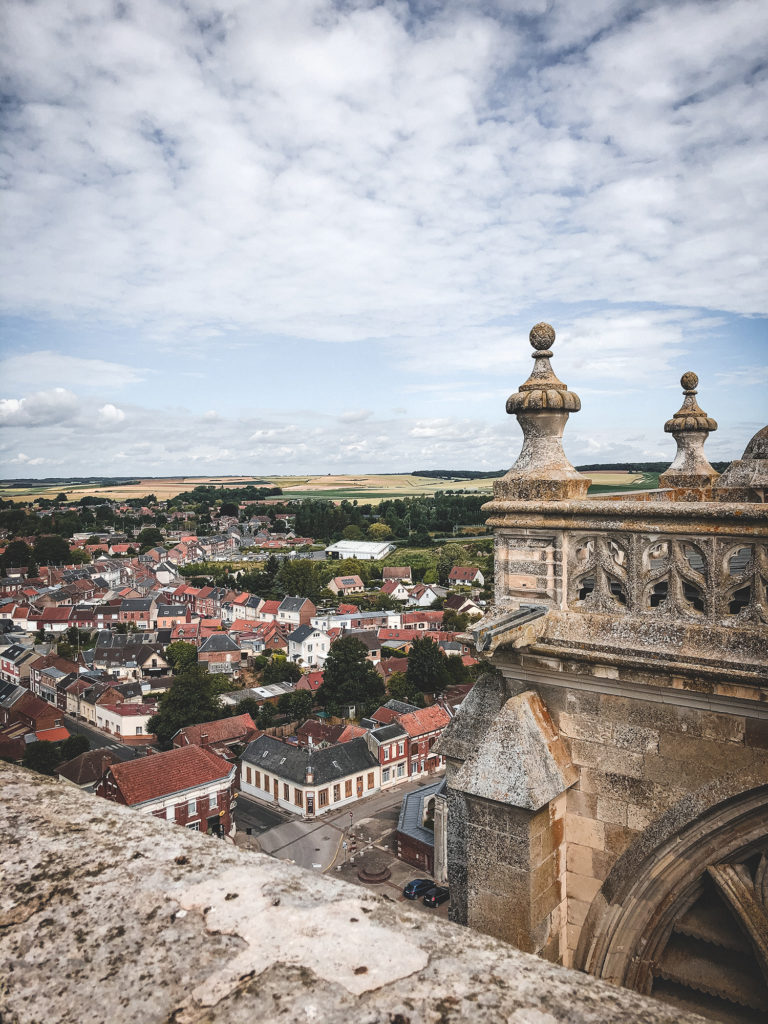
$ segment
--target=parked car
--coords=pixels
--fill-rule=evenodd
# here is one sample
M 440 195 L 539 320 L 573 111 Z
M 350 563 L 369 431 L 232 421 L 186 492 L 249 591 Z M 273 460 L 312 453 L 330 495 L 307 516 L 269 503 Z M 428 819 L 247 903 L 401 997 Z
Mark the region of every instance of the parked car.
M 403 890 L 403 894 L 406 899 L 415 900 L 424 895 L 434 888 L 435 884 L 431 879 L 415 879 L 407 883 Z
M 449 891 L 448 887 L 440 886 L 434 886 L 424 895 L 423 900 L 424 905 L 430 907 L 436 907 L 449 899 Z

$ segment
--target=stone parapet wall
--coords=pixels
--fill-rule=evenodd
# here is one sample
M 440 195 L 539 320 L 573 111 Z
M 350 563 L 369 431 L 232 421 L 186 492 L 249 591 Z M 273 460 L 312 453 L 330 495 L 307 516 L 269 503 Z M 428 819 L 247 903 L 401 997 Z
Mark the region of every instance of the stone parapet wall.
M 129 1024 L 276 1021 L 366 1022 L 370 1024 L 482 1022 L 488 1024 L 681 1024 L 702 1019 L 520 952 L 500 942 L 271 858 L 241 851 L 225 843 L 81 793 L 4 763 L 0 765 L 2 858 L 0 870 L 0 1017 L 9 1024 L 55 1021 L 59 1024 Z

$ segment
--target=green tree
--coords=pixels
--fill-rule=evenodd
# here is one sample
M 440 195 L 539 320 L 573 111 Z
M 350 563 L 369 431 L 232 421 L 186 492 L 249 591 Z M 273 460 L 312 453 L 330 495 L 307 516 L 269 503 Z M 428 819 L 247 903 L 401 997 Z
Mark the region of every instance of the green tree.
M 84 564 L 90 564 L 91 560 L 91 556 L 82 548 L 77 547 L 70 551 L 69 560 L 70 563 L 75 565 Z
M 90 743 L 87 737 L 81 734 L 75 734 L 70 736 L 61 743 L 60 752 L 62 761 L 69 761 L 90 749 Z
M 339 639 L 333 643 L 324 666 L 324 681 L 317 693 L 317 701 L 330 713 L 339 714 L 345 704 L 355 705 L 358 716 L 364 716 L 375 710 L 385 697 L 385 686 L 382 678 L 367 658 L 367 649 L 360 640 L 351 635 Z
M 291 693 L 283 695 L 278 702 L 278 708 L 282 713 L 287 715 L 290 719 L 302 722 L 312 715 L 314 700 L 312 694 L 306 690 L 298 690 Z
M 459 613 L 451 609 L 444 610 L 442 626 L 447 631 L 463 632 L 467 629 L 470 618 L 469 613 Z
M 167 645 L 165 652 L 166 659 L 172 667 L 173 674 L 177 675 L 193 667 L 197 664 L 197 649 L 195 645 L 191 643 L 183 641 L 175 641 Z
M 25 767 L 44 775 L 53 775 L 57 766 L 62 762 L 58 744 L 48 741 L 42 740 L 27 745 L 22 763 Z
M 28 566 L 33 558 L 32 550 L 25 542 L 18 540 L 13 540 L 8 544 L 2 557 L 2 562 L 5 567 L 13 567 Z
M 261 706 L 258 717 L 258 727 L 261 729 L 266 729 L 270 727 L 275 717 L 275 709 L 272 703 L 266 700 L 262 706 Z
M 380 522 L 371 524 L 367 531 L 368 538 L 372 541 L 381 541 L 388 540 L 392 535 L 392 531 L 390 527 L 384 523 Z
M 450 682 L 446 656 L 437 644 L 430 638 L 422 638 L 414 641 L 408 656 L 408 665 L 406 677 L 410 686 L 423 693 L 441 693 Z
M 414 687 L 412 683 L 408 681 L 406 673 L 402 672 L 394 672 L 389 677 L 387 681 L 387 688 L 390 698 L 414 705 L 420 707 L 424 707 L 424 699 L 423 694 Z
M 219 512 L 220 516 L 237 517 L 239 510 L 236 504 L 232 502 L 228 502 L 224 501 L 220 507 Z
M 447 585 L 451 569 L 465 561 L 467 557 L 466 549 L 461 545 L 454 543 L 447 543 L 438 552 L 437 564 L 438 582 L 442 585 Z
M 250 714 L 254 722 L 257 724 L 260 710 L 260 703 L 256 698 L 248 697 L 231 707 L 231 716 L 236 716 L 244 714 Z
M 158 711 L 148 722 L 148 730 L 157 736 L 159 745 L 164 749 L 169 749 L 173 735 L 180 729 L 186 726 L 216 720 L 222 717 L 222 706 L 218 695 L 219 683 L 215 676 L 209 675 L 200 665 L 188 668 L 174 678 L 170 688 L 160 698 Z
M 155 527 L 145 527 L 139 534 L 137 540 L 140 545 L 148 550 L 157 544 L 161 544 L 163 540 L 163 536 L 160 530 Z
M 349 524 L 342 532 L 342 538 L 350 540 L 361 540 L 365 537 L 362 530 L 357 524 Z
M 56 535 L 46 535 L 38 538 L 33 549 L 33 553 L 37 562 L 48 565 L 58 565 L 70 563 L 70 547 L 64 538 Z
M 262 677 L 262 681 L 263 685 L 270 685 L 285 682 L 297 682 L 302 676 L 301 670 L 297 664 L 293 662 L 289 662 L 284 656 L 276 655 L 270 661 L 265 668 Z

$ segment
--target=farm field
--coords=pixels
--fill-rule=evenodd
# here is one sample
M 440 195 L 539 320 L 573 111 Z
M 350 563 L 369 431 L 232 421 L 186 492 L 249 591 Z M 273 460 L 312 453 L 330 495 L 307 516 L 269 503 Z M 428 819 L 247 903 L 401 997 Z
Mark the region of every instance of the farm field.
M 0 498 L 27 501 L 42 497 L 51 498 L 64 491 L 72 501 L 84 495 L 99 495 L 115 500 L 141 497 L 152 492 L 161 501 L 200 485 L 211 485 L 226 488 L 252 483 L 281 486 L 286 498 L 324 498 L 337 501 L 345 499 L 363 501 L 374 504 L 388 498 L 428 495 L 447 490 L 492 495 L 493 479 L 440 479 L 403 474 L 329 475 L 310 476 L 224 476 L 145 478 L 136 483 L 105 487 L 82 483 L 68 484 L 66 480 L 32 485 L 22 488 L 11 487 L 0 481 Z M 653 474 L 633 474 L 621 471 L 593 471 L 588 474 L 596 491 L 640 489 L 656 486 Z

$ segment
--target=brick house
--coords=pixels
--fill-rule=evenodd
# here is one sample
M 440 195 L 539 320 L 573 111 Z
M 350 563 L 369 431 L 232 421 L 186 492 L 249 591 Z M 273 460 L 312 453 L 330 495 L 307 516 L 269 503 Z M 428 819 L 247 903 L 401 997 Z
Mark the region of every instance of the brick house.
M 377 760 L 381 768 L 381 788 L 384 789 L 399 782 L 404 781 L 408 776 L 408 735 L 406 731 L 397 721 L 390 723 L 369 731 L 365 736 L 365 740 L 371 753 Z
M 109 766 L 95 791 L 98 796 L 135 808 L 193 830 L 223 835 L 231 834 L 233 829 L 232 814 L 236 766 L 199 746 L 192 745 L 127 762 Z
M 119 623 L 134 624 L 138 630 L 148 630 L 156 624 L 157 606 L 154 598 L 127 598 L 121 602 L 118 619 Z
M 213 633 L 200 646 L 198 652 L 198 662 L 207 666 L 208 671 L 231 674 L 239 671 L 242 659 L 242 650 L 236 641 L 225 633 Z
M 295 628 L 301 625 L 309 625 L 311 619 L 316 613 L 316 607 L 309 599 L 301 597 L 286 597 L 280 602 L 277 613 L 277 619 L 279 623 L 291 625 Z
M 119 737 L 121 742 L 131 745 L 137 743 L 146 743 L 155 739 L 148 731 L 147 723 L 157 710 L 154 704 L 138 704 L 123 702 L 116 704 L 97 704 L 96 709 L 96 727 L 112 735 Z
M 184 727 L 173 734 L 172 743 L 174 748 L 196 745 L 211 750 L 220 757 L 230 759 L 234 757 L 234 750 L 245 745 L 261 735 L 250 714 L 246 713 L 232 717 Z

